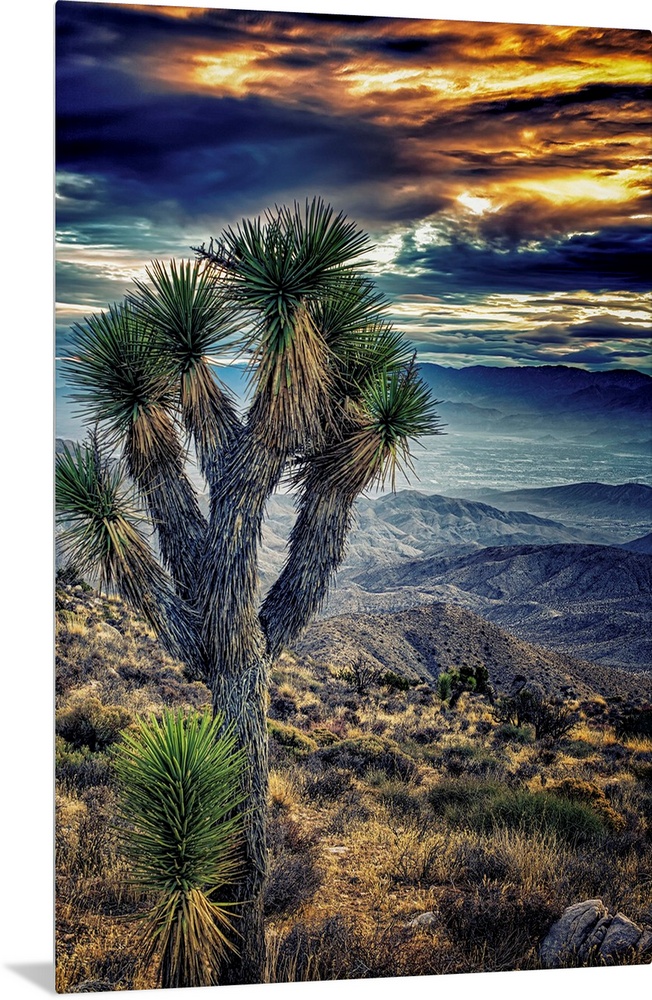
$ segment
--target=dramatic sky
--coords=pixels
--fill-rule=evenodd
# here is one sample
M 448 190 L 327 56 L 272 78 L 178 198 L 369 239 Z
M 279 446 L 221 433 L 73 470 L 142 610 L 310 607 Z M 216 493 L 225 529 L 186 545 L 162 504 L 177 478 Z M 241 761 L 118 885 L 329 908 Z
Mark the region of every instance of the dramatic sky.
M 644 370 L 649 359 L 652 221 L 650 192 L 652 36 L 643 30 L 554 27 L 64 2 L 56 6 L 57 57 L 57 326 L 63 351 L 70 323 L 119 299 L 153 257 L 192 256 L 189 247 L 272 205 L 320 194 L 368 230 L 375 243 L 372 270 L 391 303 L 391 317 L 415 344 L 422 359 L 450 365 L 564 362 L 599 369 L 631 366 Z

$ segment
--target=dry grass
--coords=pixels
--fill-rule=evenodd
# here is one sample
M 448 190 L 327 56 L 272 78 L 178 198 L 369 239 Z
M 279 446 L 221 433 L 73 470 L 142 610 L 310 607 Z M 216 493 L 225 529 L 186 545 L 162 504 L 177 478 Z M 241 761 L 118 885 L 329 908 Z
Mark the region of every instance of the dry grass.
M 273 669 L 269 703 L 271 772 L 269 792 L 270 876 L 266 900 L 268 948 L 266 978 L 271 982 L 538 968 L 539 941 L 566 906 L 581 899 L 601 897 L 606 905 L 652 928 L 652 740 L 616 737 L 604 699 L 592 699 L 573 733 L 557 742 L 534 741 L 530 732 L 498 725 L 485 699 L 465 694 L 453 711 L 426 685 L 395 692 L 375 682 L 358 695 L 338 672 L 284 653 Z M 59 594 L 58 643 L 60 657 L 57 708 L 63 738 L 58 742 L 57 855 L 57 989 L 66 991 L 83 981 L 113 991 L 153 987 L 153 970 L 142 967 L 131 923 L 123 918 L 144 904 L 130 892 L 111 826 L 115 808 L 110 762 L 112 741 L 136 713 L 159 712 L 164 705 L 199 707 L 209 701 L 205 686 L 185 680 L 182 667 L 160 651 L 147 627 L 129 614 L 121 602 L 65 590 Z M 569 821 L 586 823 L 584 840 L 568 836 Z M 425 924 L 410 925 L 415 916 L 432 912 Z

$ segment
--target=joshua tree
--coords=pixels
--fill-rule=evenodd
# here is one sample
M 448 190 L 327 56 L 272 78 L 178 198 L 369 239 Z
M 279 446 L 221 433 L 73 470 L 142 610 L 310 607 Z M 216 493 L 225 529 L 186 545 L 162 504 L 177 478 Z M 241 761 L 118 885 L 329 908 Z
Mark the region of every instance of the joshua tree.
M 434 403 L 417 372 L 409 345 L 383 318 L 384 304 L 358 262 L 370 246 L 363 232 L 318 199 L 302 208 L 280 208 L 255 221 L 245 221 L 195 251 L 197 259 L 180 264 L 155 262 L 131 296 L 105 313 L 92 315 L 75 328 L 75 357 L 66 362 L 66 376 L 93 431 L 89 444 L 61 455 L 57 471 L 57 501 L 71 559 L 78 567 L 98 570 L 101 583 L 122 593 L 152 624 L 165 647 L 211 688 L 214 712 L 221 712 L 247 753 L 249 766 L 244 772 L 246 875 L 239 885 L 241 953 L 223 972 L 222 982 L 260 982 L 264 950 L 261 895 L 266 863 L 267 750 L 265 704 L 270 664 L 319 609 L 344 552 L 356 497 L 367 487 L 394 480 L 396 469 L 409 462 L 410 440 L 438 432 Z M 282 572 L 261 603 L 258 588 L 258 551 L 266 501 L 285 477 L 293 488 L 297 514 Z M 243 413 L 214 373 L 216 354 L 232 355 L 236 346 L 249 363 L 248 406 Z M 192 446 L 209 495 L 206 515 L 187 471 L 187 446 Z M 144 530 L 147 522 L 154 533 L 152 546 Z

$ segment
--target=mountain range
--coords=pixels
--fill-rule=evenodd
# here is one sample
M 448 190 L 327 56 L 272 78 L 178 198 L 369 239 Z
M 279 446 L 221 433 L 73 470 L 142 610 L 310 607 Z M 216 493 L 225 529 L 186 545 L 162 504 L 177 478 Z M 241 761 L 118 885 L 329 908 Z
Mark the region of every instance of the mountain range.
M 584 527 L 575 527 L 522 511 L 507 511 L 479 502 L 406 491 L 357 502 L 357 522 L 350 535 L 349 550 L 321 616 L 402 611 L 438 601 L 467 610 L 509 630 L 514 636 L 576 657 L 629 670 L 652 669 L 652 562 L 645 536 L 632 539 L 634 532 L 648 525 L 652 488 L 635 484 L 607 488 L 602 484 L 578 484 L 568 487 L 527 491 L 529 496 L 519 495 L 519 501 L 535 507 L 554 497 L 558 509 L 570 519 L 575 508 Z M 267 585 L 279 571 L 292 518 L 292 496 L 272 497 L 264 534 L 263 581 Z M 618 542 L 627 533 L 631 541 Z
M 436 398 L 442 401 L 439 409 L 442 417 L 457 429 L 510 432 L 551 432 L 579 436 L 599 433 L 611 440 L 629 434 L 636 440 L 650 439 L 652 428 L 650 421 L 652 410 L 652 378 L 640 372 L 623 370 L 596 372 L 559 365 L 503 367 L 472 366 L 456 369 L 433 364 L 421 364 L 420 371 Z
M 504 367 L 478 365 L 455 368 L 429 363 L 419 363 L 419 371 L 439 402 L 438 411 L 450 428 L 460 431 L 500 432 L 504 434 L 528 432 L 540 437 L 542 433 L 570 435 L 576 437 L 599 435 L 610 440 L 629 436 L 638 444 L 649 448 L 652 435 L 652 377 L 635 370 L 592 371 L 563 365 L 508 366 Z M 219 366 L 217 373 L 219 377 L 238 399 L 244 398 L 247 386 L 246 369 L 241 364 Z

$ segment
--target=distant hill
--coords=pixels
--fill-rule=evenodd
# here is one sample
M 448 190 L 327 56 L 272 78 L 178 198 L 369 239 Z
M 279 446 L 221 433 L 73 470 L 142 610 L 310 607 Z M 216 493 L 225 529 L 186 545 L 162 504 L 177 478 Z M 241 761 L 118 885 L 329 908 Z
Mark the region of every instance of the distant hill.
M 622 548 L 636 552 L 648 554 L 652 554 L 652 532 L 651 532 L 643 536 L 621 545 Z
M 335 592 L 328 607 L 331 614 L 351 606 L 361 610 L 408 608 L 435 599 L 471 610 L 524 639 L 579 657 L 632 670 L 652 669 L 652 556 L 619 548 L 594 545 L 551 545 L 490 547 L 470 552 L 455 550 L 383 570 L 377 569 L 354 576 L 350 586 Z
M 620 436 L 625 427 L 630 427 L 634 441 L 650 438 L 650 416 L 652 412 L 652 378 L 638 371 L 624 370 L 597 372 L 561 365 L 508 366 L 500 367 L 477 365 L 455 368 L 422 362 L 418 368 L 437 399 L 442 400 L 441 415 L 455 429 L 477 429 L 485 432 L 491 428 L 501 428 L 504 432 L 528 429 L 540 436 L 542 432 L 591 434 L 600 426 L 600 433 L 611 438 Z M 217 366 L 214 373 L 238 400 L 244 400 L 248 384 L 247 368 L 240 364 Z
M 349 538 L 348 555 L 338 574 L 340 584 L 362 571 L 386 567 L 391 574 L 396 565 L 435 554 L 450 546 L 462 546 L 473 550 L 481 546 L 525 544 L 550 544 L 613 540 L 611 531 L 595 532 L 591 529 L 573 529 L 562 523 L 524 512 L 507 513 L 489 504 L 408 490 L 371 499 L 362 497 L 357 501 L 355 523 Z M 264 535 L 263 569 L 267 582 L 277 572 L 284 557 L 286 541 L 294 519 L 293 496 L 276 494 L 268 503 Z
M 611 485 L 595 482 L 581 482 L 565 485 L 508 491 L 486 490 L 481 494 L 486 500 L 507 511 L 526 510 L 542 513 L 555 512 L 560 515 L 569 513 L 575 517 L 580 512 L 598 518 L 615 515 L 637 521 L 644 517 L 652 520 L 652 487 L 639 483 L 630 483 Z
M 649 439 L 652 408 L 652 378 L 640 372 L 628 370 L 597 372 L 560 365 L 493 367 L 478 365 L 456 369 L 427 363 L 420 366 L 421 372 L 437 398 L 443 401 L 441 412 L 456 427 L 468 429 L 537 432 L 546 431 L 573 435 L 594 433 L 597 428 L 610 439 L 621 436 L 629 426 L 636 441 L 644 431 Z
M 469 490 L 469 495 L 475 500 L 492 504 L 508 512 L 527 511 L 539 516 L 563 521 L 567 526 L 586 532 L 593 532 L 593 542 L 622 543 L 649 531 L 652 520 L 652 487 L 639 483 L 629 483 L 610 485 L 597 482 L 581 482 L 567 485 L 505 491 L 489 489 Z
M 464 609 L 438 602 L 390 614 L 348 614 L 321 620 L 310 625 L 301 641 L 295 647 L 299 655 L 312 657 L 315 661 L 344 666 L 350 665 L 361 653 L 376 670 L 390 670 L 414 678 L 431 679 L 454 666 L 483 664 L 487 665 L 492 683 L 500 690 L 509 690 L 517 674 L 535 680 L 552 694 L 579 695 L 597 693 L 607 696 L 620 695 L 644 700 L 652 697 L 652 674 L 637 674 L 604 667 L 533 645 L 511 635 L 496 625 Z

